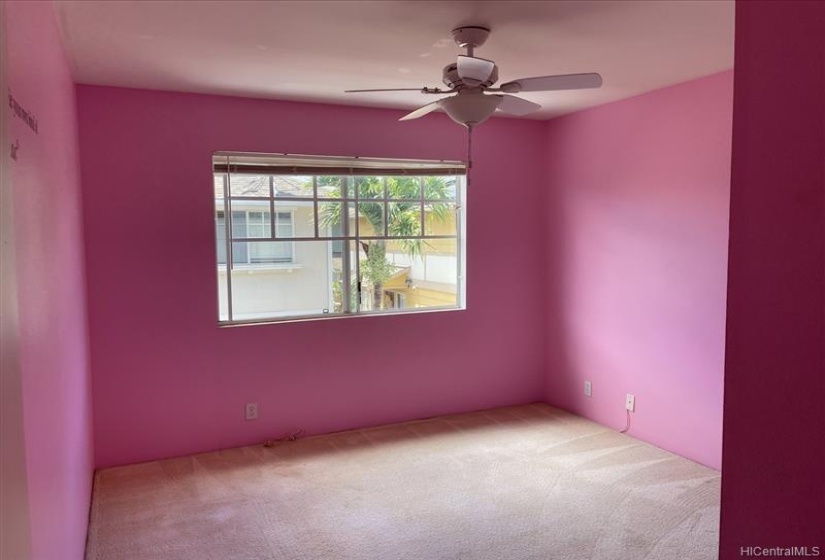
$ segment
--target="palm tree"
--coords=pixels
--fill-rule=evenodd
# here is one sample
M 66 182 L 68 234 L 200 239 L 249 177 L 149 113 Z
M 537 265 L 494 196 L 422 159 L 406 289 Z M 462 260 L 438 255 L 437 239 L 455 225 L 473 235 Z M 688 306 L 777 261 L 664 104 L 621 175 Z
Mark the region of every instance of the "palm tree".
M 420 200 L 422 186 L 424 191 L 425 211 L 434 221 L 443 223 L 451 216 L 452 208 L 448 202 L 456 180 L 438 176 L 423 177 L 395 177 L 357 176 L 353 182 L 358 194 L 358 216 L 365 219 L 376 236 L 384 236 L 384 198 L 388 199 L 386 215 L 387 236 L 398 238 L 396 242 L 409 257 L 421 257 L 427 242 L 419 238 L 422 234 L 421 205 Z M 358 240 L 365 256 L 359 262 L 361 280 L 373 285 L 373 308 L 380 309 L 384 307 L 384 285 L 397 270 L 386 257 L 387 241 L 383 239 Z M 324 205 L 319 213 L 320 225 L 327 226 L 341 224 L 342 203 Z M 319 186 L 332 187 L 330 197 L 341 198 L 344 177 L 319 177 Z

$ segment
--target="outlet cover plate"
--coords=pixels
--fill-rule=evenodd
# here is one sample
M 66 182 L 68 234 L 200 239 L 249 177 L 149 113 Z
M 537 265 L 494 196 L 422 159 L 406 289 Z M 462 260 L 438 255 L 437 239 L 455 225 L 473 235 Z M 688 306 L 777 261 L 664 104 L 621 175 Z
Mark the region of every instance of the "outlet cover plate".
M 254 420 L 258 419 L 258 407 L 257 403 L 247 403 L 245 406 L 245 420 Z
M 635 396 L 629 393 L 626 396 L 626 410 L 633 412 L 635 411 Z
M 592 395 L 592 385 L 591 381 L 585 381 L 584 384 L 584 392 L 585 396 L 591 397 Z

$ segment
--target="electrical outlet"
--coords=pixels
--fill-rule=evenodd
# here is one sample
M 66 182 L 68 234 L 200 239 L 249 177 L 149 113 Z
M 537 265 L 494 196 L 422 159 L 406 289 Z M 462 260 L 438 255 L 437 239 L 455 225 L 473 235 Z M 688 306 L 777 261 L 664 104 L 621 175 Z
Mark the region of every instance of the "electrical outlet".
M 254 420 L 258 419 L 258 407 L 257 403 L 247 403 L 245 406 L 245 420 Z
M 585 396 L 591 397 L 592 395 L 592 385 L 591 381 L 585 381 L 584 384 L 584 392 Z
M 629 393 L 626 396 L 626 410 L 632 412 L 636 411 L 635 410 L 635 396 Z

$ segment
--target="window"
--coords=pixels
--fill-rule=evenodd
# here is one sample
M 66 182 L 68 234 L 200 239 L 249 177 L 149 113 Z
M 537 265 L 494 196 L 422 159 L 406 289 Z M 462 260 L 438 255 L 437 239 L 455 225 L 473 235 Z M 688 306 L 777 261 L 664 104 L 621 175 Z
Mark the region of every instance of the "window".
M 464 308 L 464 206 L 465 167 L 461 162 L 393 160 L 252 154 L 216 153 L 213 162 L 220 323 L 228 324 Z
M 248 264 L 269 264 L 292 263 L 294 259 L 294 245 L 290 243 L 256 243 L 248 247 L 237 243 L 233 252 L 233 264 L 237 265 Z M 233 239 L 245 239 L 252 238 L 269 239 L 271 230 L 270 211 L 232 211 Z M 226 237 L 226 228 L 224 211 L 220 210 L 216 212 L 217 228 L 217 241 L 218 265 L 225 265 L 227 252 Z M 293 224 L 292 212 L 277 212 L 276 217 L 276 230 L 278 238 L 288 238 L 293 237 L 292 223 Z

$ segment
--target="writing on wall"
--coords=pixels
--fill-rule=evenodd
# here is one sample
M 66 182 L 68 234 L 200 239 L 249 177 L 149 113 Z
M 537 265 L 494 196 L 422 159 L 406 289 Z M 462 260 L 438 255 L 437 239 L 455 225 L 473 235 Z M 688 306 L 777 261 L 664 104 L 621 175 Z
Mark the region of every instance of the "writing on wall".
M 9 106 L 17 117 L 23 120 L 31 130 L 38 134 L 38 122 L 35 116 L 31 112 L 26 110 L 14 97 L 10 90 L 8 93 Z

